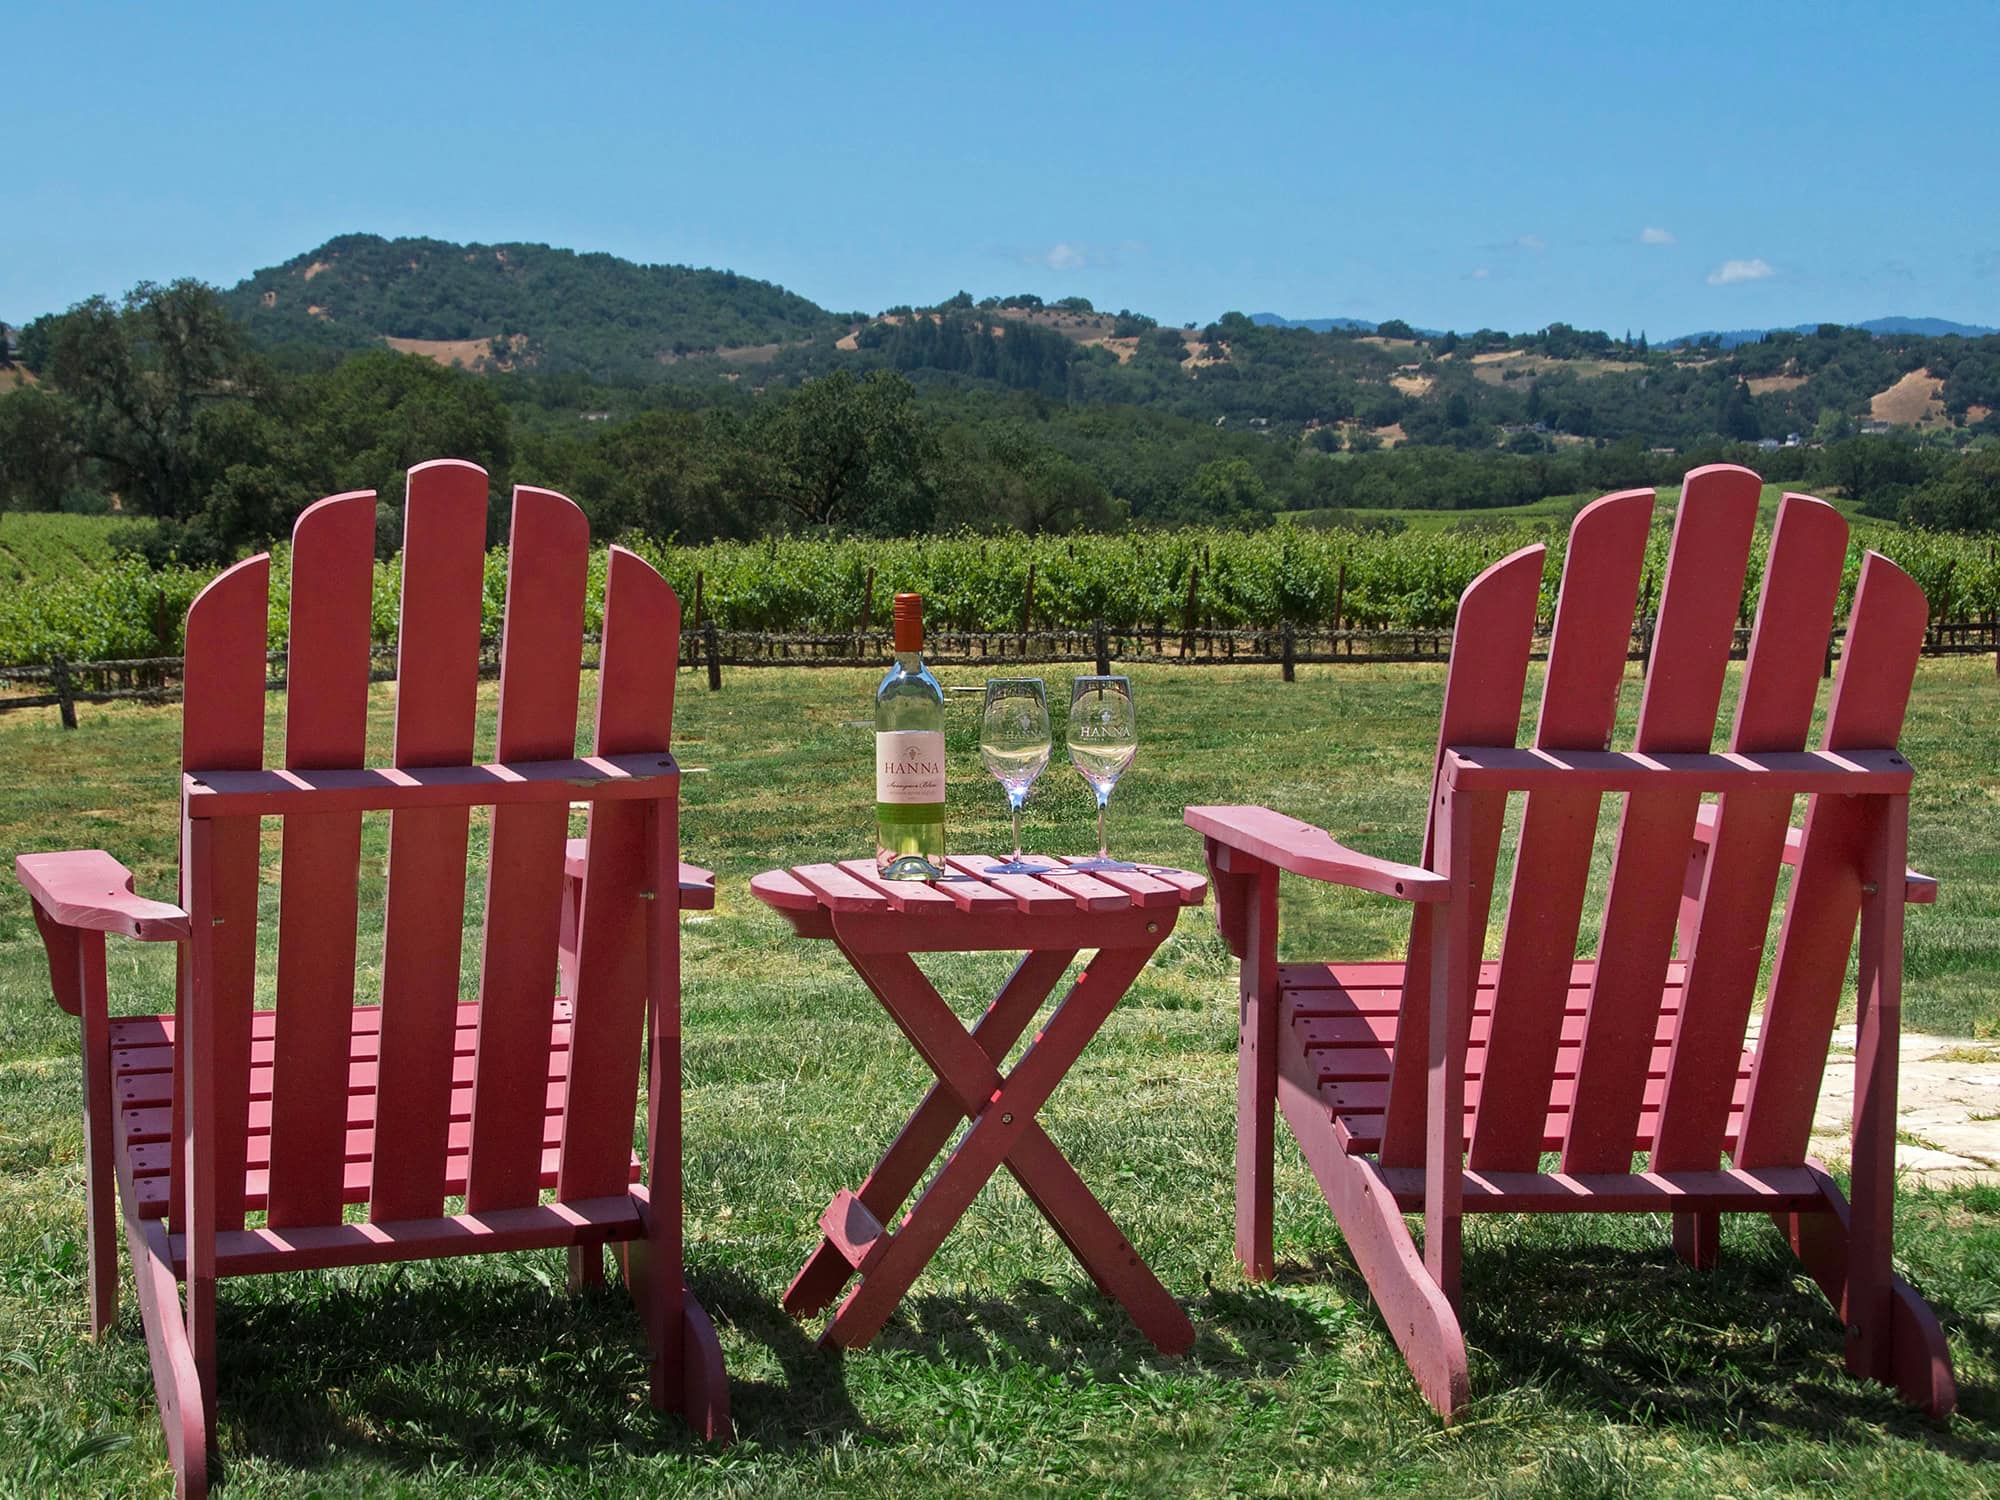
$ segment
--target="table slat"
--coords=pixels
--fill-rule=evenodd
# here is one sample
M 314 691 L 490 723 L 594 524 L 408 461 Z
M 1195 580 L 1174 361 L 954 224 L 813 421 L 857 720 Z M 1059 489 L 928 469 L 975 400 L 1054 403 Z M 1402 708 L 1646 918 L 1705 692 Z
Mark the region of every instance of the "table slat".
M 957 904 L 929 883 L 921 880 L 886 880 L 879 876 L 871 859 L 841 861 L 839 867 L 866 888 L 885 897 L 895 910 L 908 913 L 951 912 L 958 910 Z
M 797 867 L 791 872 L 797 879 L 815 892 L 823 906 L 834 912 L 886 912 L 892 909 L 887 897 L 863 884 L 838 866 L 831 864 L 810 864 Z

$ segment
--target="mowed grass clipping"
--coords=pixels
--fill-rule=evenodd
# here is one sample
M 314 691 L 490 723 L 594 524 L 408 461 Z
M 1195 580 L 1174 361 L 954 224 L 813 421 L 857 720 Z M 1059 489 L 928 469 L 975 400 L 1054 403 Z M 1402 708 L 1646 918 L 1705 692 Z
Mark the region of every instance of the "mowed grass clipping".
M 689 1271 L 725 1342 L 740 1443 L 715 1453 L 645 1405 L 643 1338 L 619 1288 L 570 1296 L 560 1255 L 527 1254 L 228 1282 L 221 1298 L 220 1440 L 230 1496 L 371 1495 L 947 1494 L 1960 1495 L 1989 1492 L 2000 1443 L 2000 1187 L 1905 1191 L 1898 1204 L 1898 1267 L 1931 1297 L 1951 1334 L 1962 1412 L 1935 1425 L 1840 1370 L 1840 1323 L 1762 1219 L 1728 1220 L 1720 1270 L 1697 1276 L 1671 1256 L 1664 1219 L 1474 1219 L 1467 1230 L 1467 1307 L 1476 1405 L 1445 1431 L 1416 1392 L 1295 1148 L 1279 1149 L 1277 1283 L 1248 1285 L 1231 1260 L 1236 972 L 1205 910 L 1190 911 L 1044 1113 L 1045 1124 L 1197 1325 L 1194 1353 L 1163 1359 L 1096 1290 L 1009 1178 L 995 1179 L 869 1350 L 830 1356 L 777 1306 L 835 1190 L 857 1185 L 929 1083 L 927 1073 L 830 944 L 801 941 L 746 891 L 758 869 L 863 853 L 871 832 L 870 672 L 731 671 L 719 695 L 683 673 L 677 715 L 685 857 L 718 871 L 717 911 L 687 924 L 684 957 Z M 84 1337 L 82 1108 L 75 1022 L 54 1007 L 26 898 L 0 887 L 0 1494 L 160 1494 L 170 1483 L 129 1275 L 120 1326 L 100 1345 Z M 1199 843 L 1179 820 L 1187 803 L 1265 801 L 1384 857 L 1415 859 L 1443 673 L 1435 667 L 1345 668 L 1148 670 L 1135 673 L 1142 750 L 1111 804 L 1114 852 L 1197 867 Z M 1938 906 L 1910 910 L 1905 1025 L 1979 1039 L 2000 1035 L 2000 700 L 1990 659 L 1925 662 L 1903 746 L 1918 767 L 1912 860 L 1944 882 Z M 106 846 L 134 868 L 142 893 L 172 893 L 178 710 L 86 705 L 74 734 L 41 710 L 0 715 L 0 850 Z M 1286 957 L 1399 954 L 1408 913 L 1395 903 L 1286 883 Z M 1005 798 L 978 766 L 972 696 L 949 708 L 951 842 L 968 852 L 1004 847 Z M 1078 851 L 1094 842 L 1093 806 L 1079 777 L 1058 763 L 1029 797 L 1028 849 Z M 141 1012 L 171 1005 L 171 952 L 113 940 L 113 1008 Z M 377 993 L 385 826 L 367 824 L 358 995 Z M 1005 974 L 1006 957 L 925 959 L 940 987 L 969 1017 Z M 395 689 L 374 690 L 370 753 L 386 760 Z M 473 870 L 463 985 L 477 985 L 479 869 Z M 1592 907 L 1598 910 L 1615 811 L 1606 809 Z M 272 957 L 277 885 L 268 881 L 261 939 Z M 280 755 L 284 696 L 272 696 L 270 754 Z M 1636 667 L 1626 680 L 1625 734 L 1638 698 Z M 480 753 L 493 743 L 489 687 Z

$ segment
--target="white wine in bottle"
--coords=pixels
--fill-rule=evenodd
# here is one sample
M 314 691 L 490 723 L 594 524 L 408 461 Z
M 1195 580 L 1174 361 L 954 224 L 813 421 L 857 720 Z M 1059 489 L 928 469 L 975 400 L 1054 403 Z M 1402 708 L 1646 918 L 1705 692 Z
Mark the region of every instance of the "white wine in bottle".
M 878 835 L 876 861 L 878 872 L 888 879 L 936 879 L 945 872 L 945 748 L 943 691 L 922 661 L 922 595 L 902 592 L 894 597 L 894 663 L 876 690 L 875 708 Z

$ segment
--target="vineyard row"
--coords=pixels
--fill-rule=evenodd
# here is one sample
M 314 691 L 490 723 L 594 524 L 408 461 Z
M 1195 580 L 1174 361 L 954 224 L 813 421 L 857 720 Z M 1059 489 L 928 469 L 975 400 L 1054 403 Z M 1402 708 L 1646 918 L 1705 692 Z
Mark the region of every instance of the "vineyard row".
M 688 548 L 642 539 L 632 545 L 665 573 L 681 597 L 686 625 L 738 633 L 864 637 L 883 625 L 896 591 L 921 592 L 932 631 L 1010 634 L 1093 630 L 1097 622 L 1137 640 L 1179 640 L 1194 631 L 1437 631 L 1449 628 L 1459 595 L 1480 570 L 1530 541 L 1547 545 L 1541 614 L 1552 619 L 1565 539 L 1560 529 L 1376 535 L 1279 527 L 1258 534 L 1200 530 L 1054 539 L 779 540 Z M 185 567 L 152 568 L 134 556 L 36 582 L 0 595 L 0 666 L 158 657 L 178 655 L 186 608 L 211 574 Z M 1916 578 L 1937 620 L 1989 621 L 2000 615 L 2000 569 L 1992 539 L 1903 530 L 1875 532 L 1869 538 Z M 393 560 L 376 565 L 372 628 L 378 644 L 394 642 L 400 599 L 400 571 Z M 274 551 L 270 644 L 282 649 L 287 629 L 289 554 L 280 547 Z M 505 593 L 505 552 L 497 549 L 488 558 L 485 631 L 497 639 Z M 1641 615 L 1654 612 L 1670 538 L 1664 525 L 1650 539 Z M 1770 538 L 1759 535 L 1745 584 L 1742 623 L 1749 623 Z M 586 626 L 600 625 L 605 556 L 592 556 Z M 1850 546 L 1841 609 L 1847 607 L 1863 553 L 1859 541 Z

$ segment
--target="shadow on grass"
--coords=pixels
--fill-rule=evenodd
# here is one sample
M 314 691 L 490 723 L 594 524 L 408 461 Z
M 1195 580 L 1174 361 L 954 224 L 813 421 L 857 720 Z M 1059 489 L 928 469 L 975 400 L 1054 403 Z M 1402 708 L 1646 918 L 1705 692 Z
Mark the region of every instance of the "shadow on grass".
M 554 1259 L 500 1260 L 469 1272 L 458 1262 L 232 1283 L 222 1300 L 219 1319 L 219 1425 L 224 1460 L 253 1458 L 308 1470 L 358 1461 L 412 1474 L 444 1461 L 469 1473 L 578 1466 L 618 1456 L 683 1455 L 698 1462 L 716 1452 L 697 1441 L 678 1413 L 654 1411 L 647 1402 L 648 1356 L 640 1318 L 615 1275 L 605 1286 L 571 1295 Z M 771 1347 L 787 1375 L 783 1385 L 733 1378 L 732 1401 L 740 1432 L 774 1448 L 813 1445 L 869 1430 L 847 1397 L 838 1360 L 825 1360 L 771 1298 L 733 1270 L 692 1275 L 690 1288 L 716 1320 Z
M 917 1292 L 905 1297 L 871 1347 L 961 1366 L 1024 1366 L 1055 1376 L 1106 1382 L 1121 1381 L 1150 1369 L 1168 1368 L 1217 1377 L 1260 1379 L 1283 1375 L 1304 1359 L 1327 1352 L 1329 1331 L 1315 1312 L 1262 1289 L 1214 1290 L 1194 1302 L 1183 1299 L 1197 1331 L 1194 1348 L 1180 1357 L 1162 1354 L 1116 1302 L 1081 1277 L 1064 1287 L 1031 1278 L 1002 1293 L 975 1296 Z
M 2000 1358 L 2000 1331 L 1982 1318 L 1960 1318 L 1948 1303 L 1932 1303 L 1958 1351 L 1959 1419 L 1937 1423 L 1903 1402 L 1890 1387 L 1848 1377 L 1843 1366 L 1844 1329 L 1835 1312 L 1774 1235 L 1726 1237 L 1718 1268 L 1704 1273 L 1687 1268 L 1664 1246 L 1610 1244 L 1576 1227 L 1515 1222 L 1465 1251 L 1462 1315 L 1475 1401 L 1529 1388 L 1550 1404 L 1654 1428 L 1686 1428 L 1746 1441 L 1785 1436 L 1860 1443 L 1885 1435 L 1913 1441 L 1959 1461 L 2000 1461 L 2000 1403 L 1991 1387 L 1967 1383 L 1968 1365 L 1989 1371 Z M 1305 1268 L 1280 1266 L 1279 1285 L 1301 1285 L 1323 1275 L 1342 1293 L 1370 1307 L 1375 1336 L 1389 1338 L 1363 1278 L 1345 1253 Z

